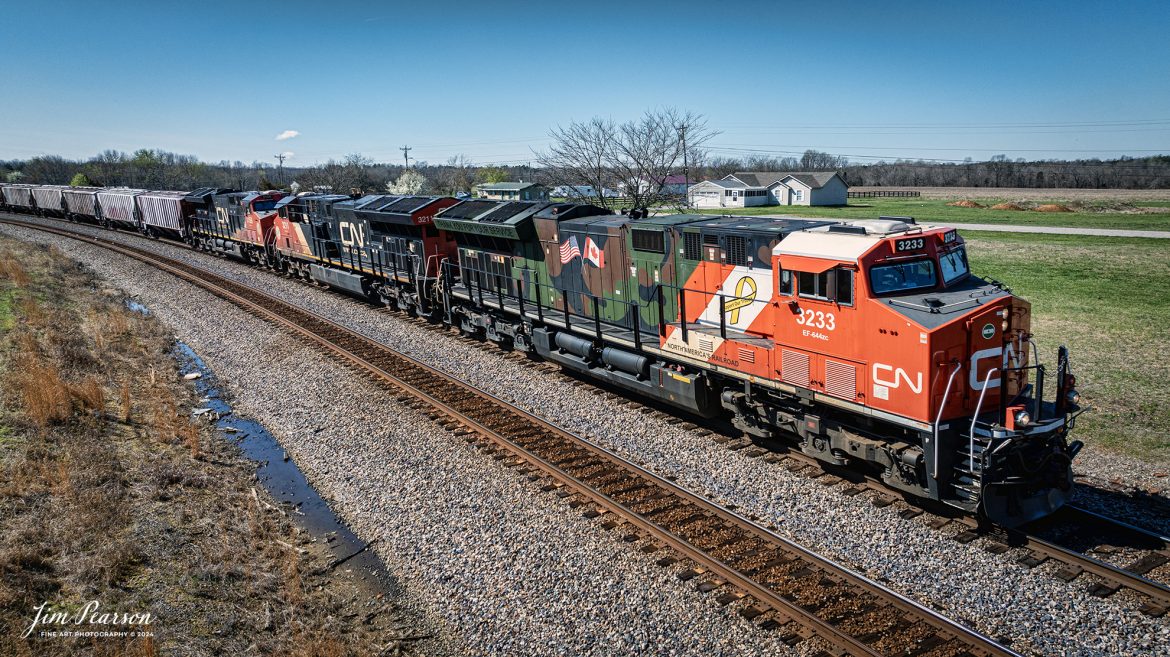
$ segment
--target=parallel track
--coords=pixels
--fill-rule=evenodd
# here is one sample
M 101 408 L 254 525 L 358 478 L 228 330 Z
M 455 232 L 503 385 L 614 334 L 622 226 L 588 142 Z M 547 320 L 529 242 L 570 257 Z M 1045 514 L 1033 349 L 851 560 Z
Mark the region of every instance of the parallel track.
M 680 576 L 686 579 L 701 577 L 700 590 L 721 590 L 720 603 L 741 601 L 740 614 L 766 628 L 778 628 L 791 643 L 815 637 L 827 644 L 829 654 L 854 655 L 1008 656 L 1018 654 L 983 635 L 781 536 L 730 510 L 717 505 L 605 449 L 569 433 L 506 402 L 327 319 L 217 274 L 141 249 L 43 225 L 0 219 L 5 222 L 92 243 L 158 268 L 226 300 L 274 324 L 396 391 L 400 400 L 431 410 L 432 417 L 460 435 L 469 436 L 513 465 L 529 468 L 548 480 L 545 488 L 594 507 L 594 514 L 608 514 L 607 523 L 631 527 L 634 537 L 668 549 L 695 564 Z M 665 565 L 677 560 L 672 556 L 660 560 Z

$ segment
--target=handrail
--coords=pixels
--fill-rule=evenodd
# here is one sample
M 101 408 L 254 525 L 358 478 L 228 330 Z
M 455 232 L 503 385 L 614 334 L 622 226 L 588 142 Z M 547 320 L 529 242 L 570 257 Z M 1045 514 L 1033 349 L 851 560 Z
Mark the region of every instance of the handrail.
M 941 417 L 947 403 L 954 379 L 957 374 L 961 369 L 962 365 L 961 361 L 955 359 L 954 364 L 955 366 L 949 378 L 933 428 L 934 451 L 933 456 L 932 478 L 937 479 L 938 474 L 939 433 L 940 429 Z
M 978 403 L 973 416 L 970 428 L 969 441 L 969 454 L 971 473 L 975 473 L 974 446 L 975 426 L 977 422 L 985 396 L 991 376 L 1000 369 L 994 367 L 989 370 L 984 380 Z M 1003 392 L 1001 389 L 1000 393 L 1002 396 Z

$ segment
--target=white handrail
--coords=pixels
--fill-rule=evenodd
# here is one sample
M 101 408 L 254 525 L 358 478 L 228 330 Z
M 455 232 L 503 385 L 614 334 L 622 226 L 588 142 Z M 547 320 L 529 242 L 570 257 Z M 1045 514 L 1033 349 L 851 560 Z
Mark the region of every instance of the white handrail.
M 969 440 L 969 455 L 971 472 L 975 473 L 974 447 L 975 427 L 979 416 L 991 376 L 1000 369 L 992 367 L 989 371 L 984 379 L 978 403 L 974 413 L 970 429 Z M 1001 389 L 1000 394 L 1004 394 Z
M 961 368 L 962 364 L 961 361 L 955 360 L 955 367 L 950 375 L 934 425 L 933 430 L 934 451 L 933 455 L 932 478 L 937 479 L 938 474 L 939 433 L 940 429 L 941 415 L 945 409 L 955 376 Z

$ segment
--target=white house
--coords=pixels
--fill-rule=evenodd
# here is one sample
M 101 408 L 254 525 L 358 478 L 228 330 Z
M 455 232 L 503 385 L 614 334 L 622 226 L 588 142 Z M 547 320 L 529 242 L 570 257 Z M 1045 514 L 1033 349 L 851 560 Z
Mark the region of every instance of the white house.
M 846 205 L 848 186 L 837 172 L 737 172 L 724 177 L 723 181 L 735 181 L 750 187 L 765 187 L 768 191 L 768 205 Z
M 770 205 L 769 191 L 766 187 L 757 185 L 747 185 L 743 181 L 723 179 L 712 181 L 705 181 L 692 185 L 688 192 L 688 199 L 690 207 L 697 208 L 728 208 Z
M 602 188 L 600 195 L 597 192 L 596 188 L 590 185 L 560 185 L 553 188 L 550 193 L 551 197 L 574 199 L 584 199 L 601 197 L 608 198 L 616 198 L 620 196 L 618 192 L 608 188 Z

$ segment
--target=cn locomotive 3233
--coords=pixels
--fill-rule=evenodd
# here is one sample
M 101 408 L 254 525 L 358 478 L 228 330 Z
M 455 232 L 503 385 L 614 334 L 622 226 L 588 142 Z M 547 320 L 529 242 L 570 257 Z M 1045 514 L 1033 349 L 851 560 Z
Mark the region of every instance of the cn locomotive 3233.
M 828 463 L 859 466 L 879 476 L 890 488 L 975 513 L 1010 527 L 1050 514 L 1064 503 L 1072 488 L 1072 461 L 1083 444 L 1068 437 L 1081 408 L 1066 348 L 1057 350 L 1054 373 L 1047 370 L 1030 330 L 1030 304 L 1000 284 L 970 273 L 963 239 L 956 230 L 920 224 L 907 216 L 851 221 L 679 214 L 653 217 L 641 210 L 619 215 L 592 205 L 384 195 L 353 196 L 203 189 L 181 193 L 4 185 L 5 209 L 88 221 L 186 241 L 198 249 L 223 253 L 421 315 L 706 418 L 729 414 L 737 427 L 753 437 L 794 441 L 801 451 Z

